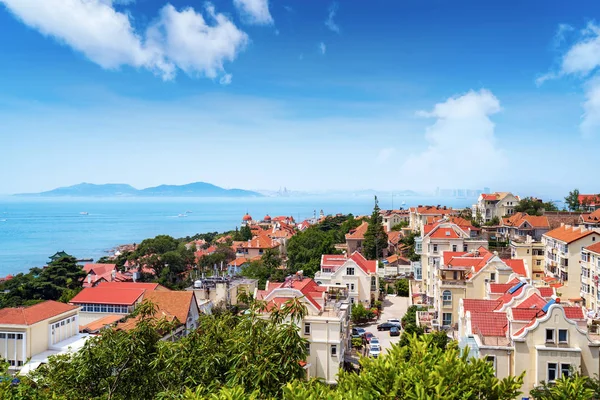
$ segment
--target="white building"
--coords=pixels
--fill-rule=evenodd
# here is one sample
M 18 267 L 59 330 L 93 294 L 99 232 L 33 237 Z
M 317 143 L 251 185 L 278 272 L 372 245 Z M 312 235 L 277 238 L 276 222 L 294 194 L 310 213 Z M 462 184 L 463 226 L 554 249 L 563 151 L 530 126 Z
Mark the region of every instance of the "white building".
M 506 216 L 510 216 L 514 214 L 514 209 L 520 201 L 520 198 L 509 192 L 494 192 L 496 193 L 487 194 L 483 193 L 479 195 L 478 202 L 472 208 L 473 218 L 476 218 L 478 212 L 479 212 L 484 222 L 488 222 L 497 217 L 499 220 Z
M 368 308 L 373 300 L 378 298 L 379 284 L 379 279 L 376 260 L 366 260 L 362 254 L 358 252 L 354 252 L 350 257 L 343 255 L 322 255 L 321 262 L 321 270 L 316 273 L 314 278 L 318 285 L 329 287 L 343 287 L 347 289 L 350 303 L 361 303 Z

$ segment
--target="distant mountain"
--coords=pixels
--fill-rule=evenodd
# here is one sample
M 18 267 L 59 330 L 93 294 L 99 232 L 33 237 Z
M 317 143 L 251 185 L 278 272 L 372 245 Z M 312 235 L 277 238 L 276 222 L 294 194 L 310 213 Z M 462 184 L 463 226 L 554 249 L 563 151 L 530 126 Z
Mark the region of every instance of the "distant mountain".
M 127 184 L 95 184 L 83 183 L 67 187 L 63 187 L 44 192 L 38 193 L 17 194 L 14 196 L 43 197 L 59 197 L 63 196 L 82 197 L 123 197 L 127 196 L 146 197 L 262 197 L 263 195 L 256 192 L 239 189 L 226 189 L 207 183 L 199 182 L 182 185 L 162 185 L 139 190 Z

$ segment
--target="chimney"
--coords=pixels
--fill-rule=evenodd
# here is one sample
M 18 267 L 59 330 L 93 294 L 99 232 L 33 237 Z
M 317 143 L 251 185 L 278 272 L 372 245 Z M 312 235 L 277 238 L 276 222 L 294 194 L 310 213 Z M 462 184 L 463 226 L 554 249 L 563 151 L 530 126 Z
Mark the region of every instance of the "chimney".
M 113 281 L 116 279 L 116 273 L 117 273 L 116 269 L 115 269 L 111 271 L 111 277 Z
M 87 281 L 90 286 L 92 282 L 92 278 L 91 274 L 88 274 L 87 277 Z

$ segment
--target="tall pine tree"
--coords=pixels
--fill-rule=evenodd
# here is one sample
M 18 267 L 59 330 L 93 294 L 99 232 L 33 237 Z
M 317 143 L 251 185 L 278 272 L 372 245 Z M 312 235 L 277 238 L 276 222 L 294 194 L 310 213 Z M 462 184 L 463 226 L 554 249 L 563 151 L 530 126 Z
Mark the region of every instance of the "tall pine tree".
M 382 257 L 388 246 L 388 237 L 384 229 L 383 223 L 383 219 L 380 213 L 377 196 L 374 197 L 375 203 L 374 207 L 367 230 L 365 233 L 364 238 L 363 249 L 364 255 L 367 259 L 374 260 Z

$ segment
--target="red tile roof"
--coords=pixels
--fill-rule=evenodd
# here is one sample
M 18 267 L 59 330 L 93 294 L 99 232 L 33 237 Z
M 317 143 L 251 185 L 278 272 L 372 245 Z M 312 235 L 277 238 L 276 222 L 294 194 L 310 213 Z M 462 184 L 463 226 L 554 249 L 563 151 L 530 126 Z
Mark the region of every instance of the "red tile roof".
M 547 302 L 548 301 L 536 293 L 535 293 L 530 296 L 517 305 L 518 308 L 533 309 L 542 309 Z
M 565 312 L 566 317 L 570 319 L 583 319 L 585 318 L 581 307 L 571 306 L 563 306 L 563 308 Z
M 565 225 L 550 231 L 545 234 L 545 236 L 564 242 L 568 244 L 575 241 L 585 237 L 589 235 L 595 234 L 600 236 L 597 232 L 590 230 L 583 230 L 583 228 L 576 228 L 569 226 Z
M 368 228 L 368 222 L 364 221 L 358 227 L 352 230 L 347 234 L 345 236 L 346 239 L 364 239 L 364 235 L 366 232 Z
M 535 318 L 537 317 L 538 313 L 540 313 L 539 309 L 517 308 L 512 308 L 512 316 L 513 320 L 520 321 L 530 321 Z
M 458 212 L 449 207 L 423 206 L 418 207 L 411 207 L 410 211 L 412 211 L 422 215 L 444 215 L 455 214 Z
M 490 283 L 490 293 L 497 294 L 502 294 L 506 293 L 509 289 L 515 285 L 515 283 L 506 283 L 502 284 L 498 283 Z
M 503 262 L 513 270 L 513 272 L 525 277 L 526 275 L 527 277 L 527 272 L 524 263 L 525 262 L 521 259 L 502 259 Z
M 321 270 L 328 269 L 334 272 L 347 261 L 347 257 L 344 255 L 322 255 L 321 260 Z
M 591 195 L 579 194 L 578 199 L 581 204 L 586 203 L 588 203 L 588 205 L 593 207 L 594 206 L 600 205 L 600 196 L 596 195 Z
M 26 307 L 6 308 L 0 309 L 0 324 L 11 325 L 32 325 L 39 322 L 59 315 L 71 311 L 75 310 L 79 307 L 59 302 L 49 300 L 30 306 Z
M 101 275 L 105 274 L 106 272 L 110 272 L 116 269 L 116 264 L 105 264 L 91 263 L 87 263 L 83 268 L 84 271 L 89 274 L 92 273 L 92 274 Z
M 501 337 L 506 336 L 508 325 L 508 321 L 505 313 L 488 311 L 489 312 L 471 312 L 471 327 L 474 332 L 479 332 L 484 336 L 492 336 Z
M 79 331 L 83 333 L 96 333 L 105 327 L 113 324 L 124 318 L 124 315 L 108 315 L 103 317 L 84 326 L 80 326 Z
M 519 212 L 509 217 L 502 219 L 501 226 L 514 227 L 520 227 L 526 222 L 534 228 L 543 228 L 550 229 L 550 224 L 548 218 L 545 216 L 532 216 L 525 213 Z
M 360 252 L 356 251 L 349 257 L 367 274 L 377 272 L 377 260 L 367 260 Z
M 91 288 L 85 288 L 74 297 L 71 301 L 71 303 L 78 304 L 85 304 L 83 303 L 96 304 L 131 305 L 136 303 L 143 295 L 146 289 L 142 288 L 121 288 L 117 289 L 112 287 L 106 287 L 99 285 L 99 286 Z
M 443 253 L 443 255 L 444 265 L 448 265 L 448 264 L 453 257 L 460 257 L 469 253 L 465 252 L 453 252 L 447 251 Z
M 473 313 L 483 312 L 487 312 L 495 310 L 498 305 L 501 304 L 498 300 L 469 299 L 463 299 L 463 305 L 465 312 L 470 311 Z
M 539 291 L 541 296 L 545 298 L 549 298 L 555 294 L 555 292 L 554 288 L 550 287 L 539 287 L 537 288 Z
M 432 238 L 442 238 L 455 239 L 460 237 L 453 228 L 438 228 L 430 234 L 431 239 Z
M 127 289 L 131 288 L 138 289 L 140 288 L 148 290 L 170 290 L 165 287 L 157 283 L 137 282 L 102 282 L 98 284 L 98 287 L 106 288 L 121 289 Z

